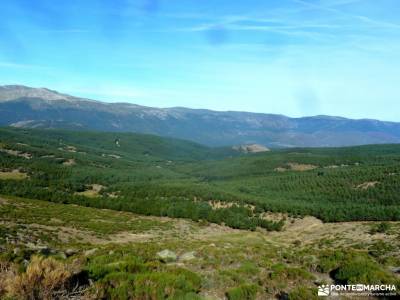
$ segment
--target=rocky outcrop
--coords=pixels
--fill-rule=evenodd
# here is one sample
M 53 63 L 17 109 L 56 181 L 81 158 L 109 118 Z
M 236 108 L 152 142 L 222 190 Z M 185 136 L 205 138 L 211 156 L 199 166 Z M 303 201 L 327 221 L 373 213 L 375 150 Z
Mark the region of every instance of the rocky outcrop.
M 170 250 L 166 249 L 157 253 L 157 257 L 162 261 L 166 263 L 175 262 L 177 261 L 177 254 Z

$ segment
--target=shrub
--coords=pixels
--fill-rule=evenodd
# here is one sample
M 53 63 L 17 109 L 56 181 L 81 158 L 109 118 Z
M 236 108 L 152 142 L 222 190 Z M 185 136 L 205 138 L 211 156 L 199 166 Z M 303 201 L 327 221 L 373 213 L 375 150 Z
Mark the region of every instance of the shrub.
M 8 285 L 12 282 L 13 278 L 17 275 L 18 271 L 16 265 L 9 262 L 4 261 L 0 261 L 0 299 L 4 298 L 8 292 Z
M 305 270 L 300 268 L 293 267 L 286 269 L 287 278 L 292 279 L 302 279 L 309 280 L 314 279 L 314 276 L 312 274 Z
M 336 271 L 334 275 L 335 279 L 339 282 L 347 284 L 355 284 L 359 283 L 370 284 L 388 284 L 393 282 L 393 277 L 385 271 L 381 269 L 378 264 L 367 257 L 362 256 L 358 256 L 351 260 L 345 261 Z
M 297 287 L 289 293 L 288 298 L 290 300 L 316 300 L 318 299 L 317 294 L 317 290 L 315 289 L 311 289 L 304 287 Z
M 94 292 L 94 299 L 144 299 L 148 300 L 169 299 L 200 299 L 195 295 L 200 291 L 201 285 L 201 278 L 191 271 L 180 268 L 156 272 L 152 272 L 151 269 L 144 269 L 142 264 L 138 268 L 125 262 L 118 262 L 105 265 L 103 269 L 98 265 L 93 265 L 90 269 L 92 278 L 100 278 L 96 284 L 96 288 Z
M 99 280 L 103 278 L 108 274 L 115 272 L 122 272 L 133 273 L 147 271 L 147 267 L 141 259 L 135 256 L 130 255 L 125 257 L 119 256 L 121 255 L 114 254 L 114 256 L 110 256 L 106 255 L 97 257 L 96 256 L 87 268 L 90 277 L 95 280 Z
M 71 273 L 63 263 L 51 258 L 45 258 L 37 256 L 33 256 L 30 263 L 27 268 L 26 272 L 9 279 L 6 286 L 7 294 L 18 299 L 54 299 L 53 294 L 58 291 L 66 291 L 66 287 L 68 280 L 71 276 Z
M 293 280 L 298 279 L 306 279 L 304 280 L 312 279 L 314 278 L 312 274 L 307 271 L 300 268 L 284 266 L 286 265 L 280 263 L 272 266 L 272 271 L 273 271 L 270 275 L 271 280 L 272 279 L 289 279 Z
M 201 280 L 197 275 L 187 270 L 178 269 L 170 273 L 165 272 L 159 273 L 138 274 L 135 279 L 135 299 L 147 299 L 151 300 L 168 299 L 184 299 L 198 292 L 200 288 Z
M 237 273 L 242 274 L 255 275 L 259 273 L 260 271 L 256 264 L 253 264 L 255 263 L 248 261 L 246 261 L 241 264 L 241 265 L 236 271 Z
M 324 251 L 320 256 L 319 263 L 317 267 L 318 271 L 322 272 L 323 273 L 327 273 L 335 269 L 345 260 L 346 254 L 343 252 L 339 250 L 334 251 L 328 250 L 329 251 Z
M 134 275 L 123 272 L 114 272 L 110 273 L 97 283 L 97 290 L 95 295 L 92 295 L 98 299 L 113 299 L 117 300 L 132 299 L 134 294 Z
M 229 289 L 226 293 L 228 300 L 251 300 L 256 299 L 256 297 L 258 290 L 259 289 L 257 285 L 254 285 L 244 284 L 237 287 Z

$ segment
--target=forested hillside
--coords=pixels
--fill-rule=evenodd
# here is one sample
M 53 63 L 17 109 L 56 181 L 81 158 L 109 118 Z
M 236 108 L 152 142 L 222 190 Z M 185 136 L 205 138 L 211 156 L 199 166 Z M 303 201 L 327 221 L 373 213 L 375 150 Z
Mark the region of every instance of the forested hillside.
M 400 220 L 400 145 L 385 145 L 339 148 L 278 150 L 256 154 L 242 154 L 230 148 L 210 148 L 189 142 L 152 136 L 126 133 L 111 133 L 75 132 L 55 130 L 30 130 L 3 128 L 0 132 L 0 194 L 17 196 L 61 203 L 71 203 L 87 206 L 129 211 L 147 215 L 164 216 L 202 220 L 220 224 L 224 223 L 234 228 L 254 229 L 258 226 L 271 230 L 280 230 L 284 220 L 268 220 L 264 214 L 270 211 L 287 213 L 291 215 L 313 215 L 325 221 L 383 220 Z

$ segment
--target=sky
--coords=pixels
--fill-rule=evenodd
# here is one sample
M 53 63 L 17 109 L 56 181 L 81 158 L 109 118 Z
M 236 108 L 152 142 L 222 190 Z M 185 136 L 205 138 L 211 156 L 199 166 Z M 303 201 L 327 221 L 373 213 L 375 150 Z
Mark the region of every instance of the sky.
M 113 102 L 129 102 L 147 106 L 164 107 L 182 106 L 186 107 L 282 114 L 294 117 L 317 115 L 331 115 L 355 118 L 369 118 L 400 122 L 400 2 L 396 0 L 147 0 L 71 0 L 65 1 L 43 0 L 0 0 L 0 84 L 21 84 L 36 87 L 45 87 L 72 95 Z

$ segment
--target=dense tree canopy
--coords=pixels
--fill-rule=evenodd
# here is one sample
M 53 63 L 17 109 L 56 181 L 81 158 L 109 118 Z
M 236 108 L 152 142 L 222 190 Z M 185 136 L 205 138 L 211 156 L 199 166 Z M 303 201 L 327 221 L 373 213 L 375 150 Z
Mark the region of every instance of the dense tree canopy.
M 234 228 L 253 229 L 259 226 L 272 230 L 279 230 L 283 223 L 264 220 L 261 214 L 266 211 L 286 212 L 292 215 L 312 215 L 327 221 L 374 220 L 400 220 L 400 145 L 386 145 L 343 148 L 274 150 L 266 153 L 244 155 L 227 148 L 214 149 L 184 141 L 137 134 L 73 132 L 53 130 L 24 130 L 5 128 L 0 130 L 0 172 L 18 171 L 27 174 L 28 178 L 21 180 L 0 177 L 0 194 L 11 195 L 57 202 L 136 212 L 141 214 L 187 218 L 225 224 Z M 84 192 L 91 189 L 91 185 L 100 185 L 100 189 L 90 194 Z

